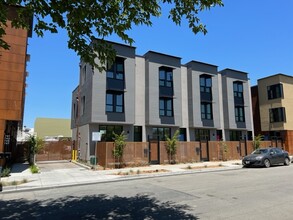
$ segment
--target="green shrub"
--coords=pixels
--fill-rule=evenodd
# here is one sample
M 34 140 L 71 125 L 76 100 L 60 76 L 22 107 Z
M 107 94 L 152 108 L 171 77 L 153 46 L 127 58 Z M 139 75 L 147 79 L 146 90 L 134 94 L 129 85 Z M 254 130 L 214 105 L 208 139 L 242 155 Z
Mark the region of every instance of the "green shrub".
M 6 177 L 10 176 L 11 169 L 7 167 L 3 169 L 1 175 L 1 177 Z
M 39 173 L 39 169 L 36 165 L 32 165 L 31 164 L 30 169 L 33 174 L 35 173 Z

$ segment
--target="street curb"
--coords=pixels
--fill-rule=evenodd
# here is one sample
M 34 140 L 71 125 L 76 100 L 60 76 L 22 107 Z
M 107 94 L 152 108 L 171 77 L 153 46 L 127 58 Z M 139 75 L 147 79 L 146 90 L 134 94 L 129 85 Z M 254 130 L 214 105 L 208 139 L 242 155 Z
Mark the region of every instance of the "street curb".
M 86 182 L 80 183 L 76 183 L 64 184 L 52 186 L 37 187 L 23 188 L 4 191 L 0 192 L 0 196 L 2 194 L 7 194 L 23 192 L 28 192 L 38 190 L 45 190 L 52 189 L 65 188 L 75 186 L 82 186 L 98 184 L 118 182 L 144 179 L 148 179 L 162 177 L 176 176 L 183 175 L 195 174 L 206 173 L 214 173 L 218 172 L 231 171 L 241 169 L 243 167 L 238 165 L 238 167 L 234 167 L 212 168 L 205 168 L 197 170 L 180 171 L 163 173 L 151 174 L 139 174 L 136 176 L 124 176 L 116 179 L 106 180 L 97 180 Z
M 87 169 L 92 170 L 92 167 L 88 166 L 89 165 L 82 164 L 76 161 L 70 160 L 70 162 L 74 164 L 84 168 Z

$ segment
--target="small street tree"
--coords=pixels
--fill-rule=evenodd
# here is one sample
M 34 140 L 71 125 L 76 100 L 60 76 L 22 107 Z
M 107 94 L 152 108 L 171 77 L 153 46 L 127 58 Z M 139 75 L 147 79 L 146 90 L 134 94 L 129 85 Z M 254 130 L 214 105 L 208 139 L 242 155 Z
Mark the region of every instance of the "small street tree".
M 226 157 L 228 157 L 229 149 L 227 143 L 223 141 L 220 141 L 220 149 L 222 153 L 222 160 L 225 161 L 229 158 Z
M 126 134 L 125 136 L 123 131 L 122 130 L 121 134 L 117 134 L 114 132 L 113 131 L 114 148 L 112 152 L 114 158 L 118 160 L 119 167 L 120 169 L 121 159 L 123 156 L 124 149 L 126 145 L 125 139 L 126 141 Z
M 27 138 L 26 142 L 28 143 L 29 149 L 29 161 L 33 166 L 35 163 L 35 159 L 36 155 L 44 146 L 44 141 L 40 138 L 33 135 L 31 135 Z
M 166 150 L 169 158 L 169 162 L 171 165 L 171 162 L 175 163 L 174 158 L 175 153 L 176 155 L 177 147 L 177 143 L 179 136 L 179 130 L 176 130 L 173 136 L 171 137 L 173 138 L 169 138 L 166 134 L 165 139 L 166 137 L 166 145 L 165 143 Z
M 255 150 L 260 148 L 261 144 L 262 139 L 263 141 L 264 136 L 260 134 L 258 134 L 258 135 L 254 137 L 253 144 Z

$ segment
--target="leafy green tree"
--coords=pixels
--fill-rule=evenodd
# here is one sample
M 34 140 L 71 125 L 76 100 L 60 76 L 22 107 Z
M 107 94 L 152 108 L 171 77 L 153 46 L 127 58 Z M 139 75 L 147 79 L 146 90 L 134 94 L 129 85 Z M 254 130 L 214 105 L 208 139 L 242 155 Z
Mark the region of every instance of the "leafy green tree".
M 33 135 L 31 135 L 27 138 L 26 142 L 28 143 L 29 147 L 29 152 L 30 162 L 33 166 L 35 163 L 35 156 L 44 146 L 44 141 L 40 138 Z
M 116 158 L 117 158 L 119 165 L 119 169 L 120 167 L 121 159 L 123 156 L 124 149 L 126 145 L 125 139 L 126 140 L 127 139 L 126 134 L 125 136 L 123 131 L 122 130 L 121 134 L 117 134 L 114 132 L 113 131 L 114 148 L 112 152 L 112 153 L 115 159 Z
M 179 130 L 176 130 L 173 136 L 171 137 L 173 138 L 169 138 L 166 134 L 165 139 L 166 137 L 166 143 L 165 145 L 166 149 L 169 159 L 169 163 L 171 164 L 173 160 L 173 164 L 174 162 L 174 157 L 176 153 L 177 149 L 177 143 L 179 136 Z
M 253 144 L 255 150 L 260 148 L 261 144 L 261 142 L 264 138 L 264 136 L 260 134 L 258 134 L 258 135 L 254 137 Z
M 135 26 L 141 25 L 152 26 L 152 17 L 161 17 L 162 6 L 167 4 L 171 6 L 168 17 L 177 25 L 181 25 L 183 19 L 188 21 L 189 27 L 196 35 L 199 31 L 206 35 L 207 30 L 205 25 L 201 23 L 198 14 L 203 11 L 208 10 L 216 6 L 223 6 L 222 0 L 150 0 L 146 1 L 142 0 L 83 0 L 79 1 L 73 0 L 39 0 L 35 1 L 29 0 L 2 0 L 0 3 L 0 47 L 7 49 L 10 47 L 2 38 L 5 34 L 5 26 L 7 21 L 8 15 L 6 6 L 16 5 L 24 7 L 18 7 L 18 16 L 11 22 L 14 27 L 29 28 L 28 18 L 34 18 L 34 25 L 33 30 L 37 35 L 42 37 L 46 31 L 57 34 L 59 29 L 66 29 L 69 38 L 67 46 L 77 52 L 85 62 L 89 63 L 101 70 L 105 68 L 106 61 L 113 62 L 115 56 L 115 52 L 111 46 L 103 41 L 107 36 L 115 34 L 127 44 L 131 45 L 134 41 L 128 33 Z M 102 39 L 102 42 L 98 44 L 92 44 L 92 40 L 96 38 Z M 100 60 L 100 64 L 95 63 L 96 51 Z

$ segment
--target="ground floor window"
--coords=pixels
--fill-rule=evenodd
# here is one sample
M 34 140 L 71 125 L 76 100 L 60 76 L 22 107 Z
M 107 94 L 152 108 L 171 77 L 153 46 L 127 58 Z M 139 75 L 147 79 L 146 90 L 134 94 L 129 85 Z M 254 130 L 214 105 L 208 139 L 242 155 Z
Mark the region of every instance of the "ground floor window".
M 134 126 L 134 142 L 142 142 L 142 126 Z
M 209 142 L 210 138 L 210 130 L 206 129 L 196 129 L 195 132 L 195 141 L 206 140 L 208 140 Z
M 217 141 L 219 141 L 223 139 L 222 130 L 217 130 Z
M 242 139 L 242 132 L 241 131 L 231 130 L 230 132 L 229 130 L 230 141 L 240 141 L 238 140 Z
M 186 135 L 186 128 L 180 128 L 179 142 L 180 141 L 186 141 L 187 140 Z
M 152 138 L 155 139 L 164 140 L 166 139 L 165 136 L 171 137 L 171 129 L 169 128 L 153 128 L 152 131 Z
M 121 134 L 121 133 L 123 130 L 123 126 L 117 125 L 100 125 L 99 128 L 100 132 L 102 132 L 103 133 L 101 139 L 101 141 L 113 141 L 113 132 L 115 132 L 117 134 Z

